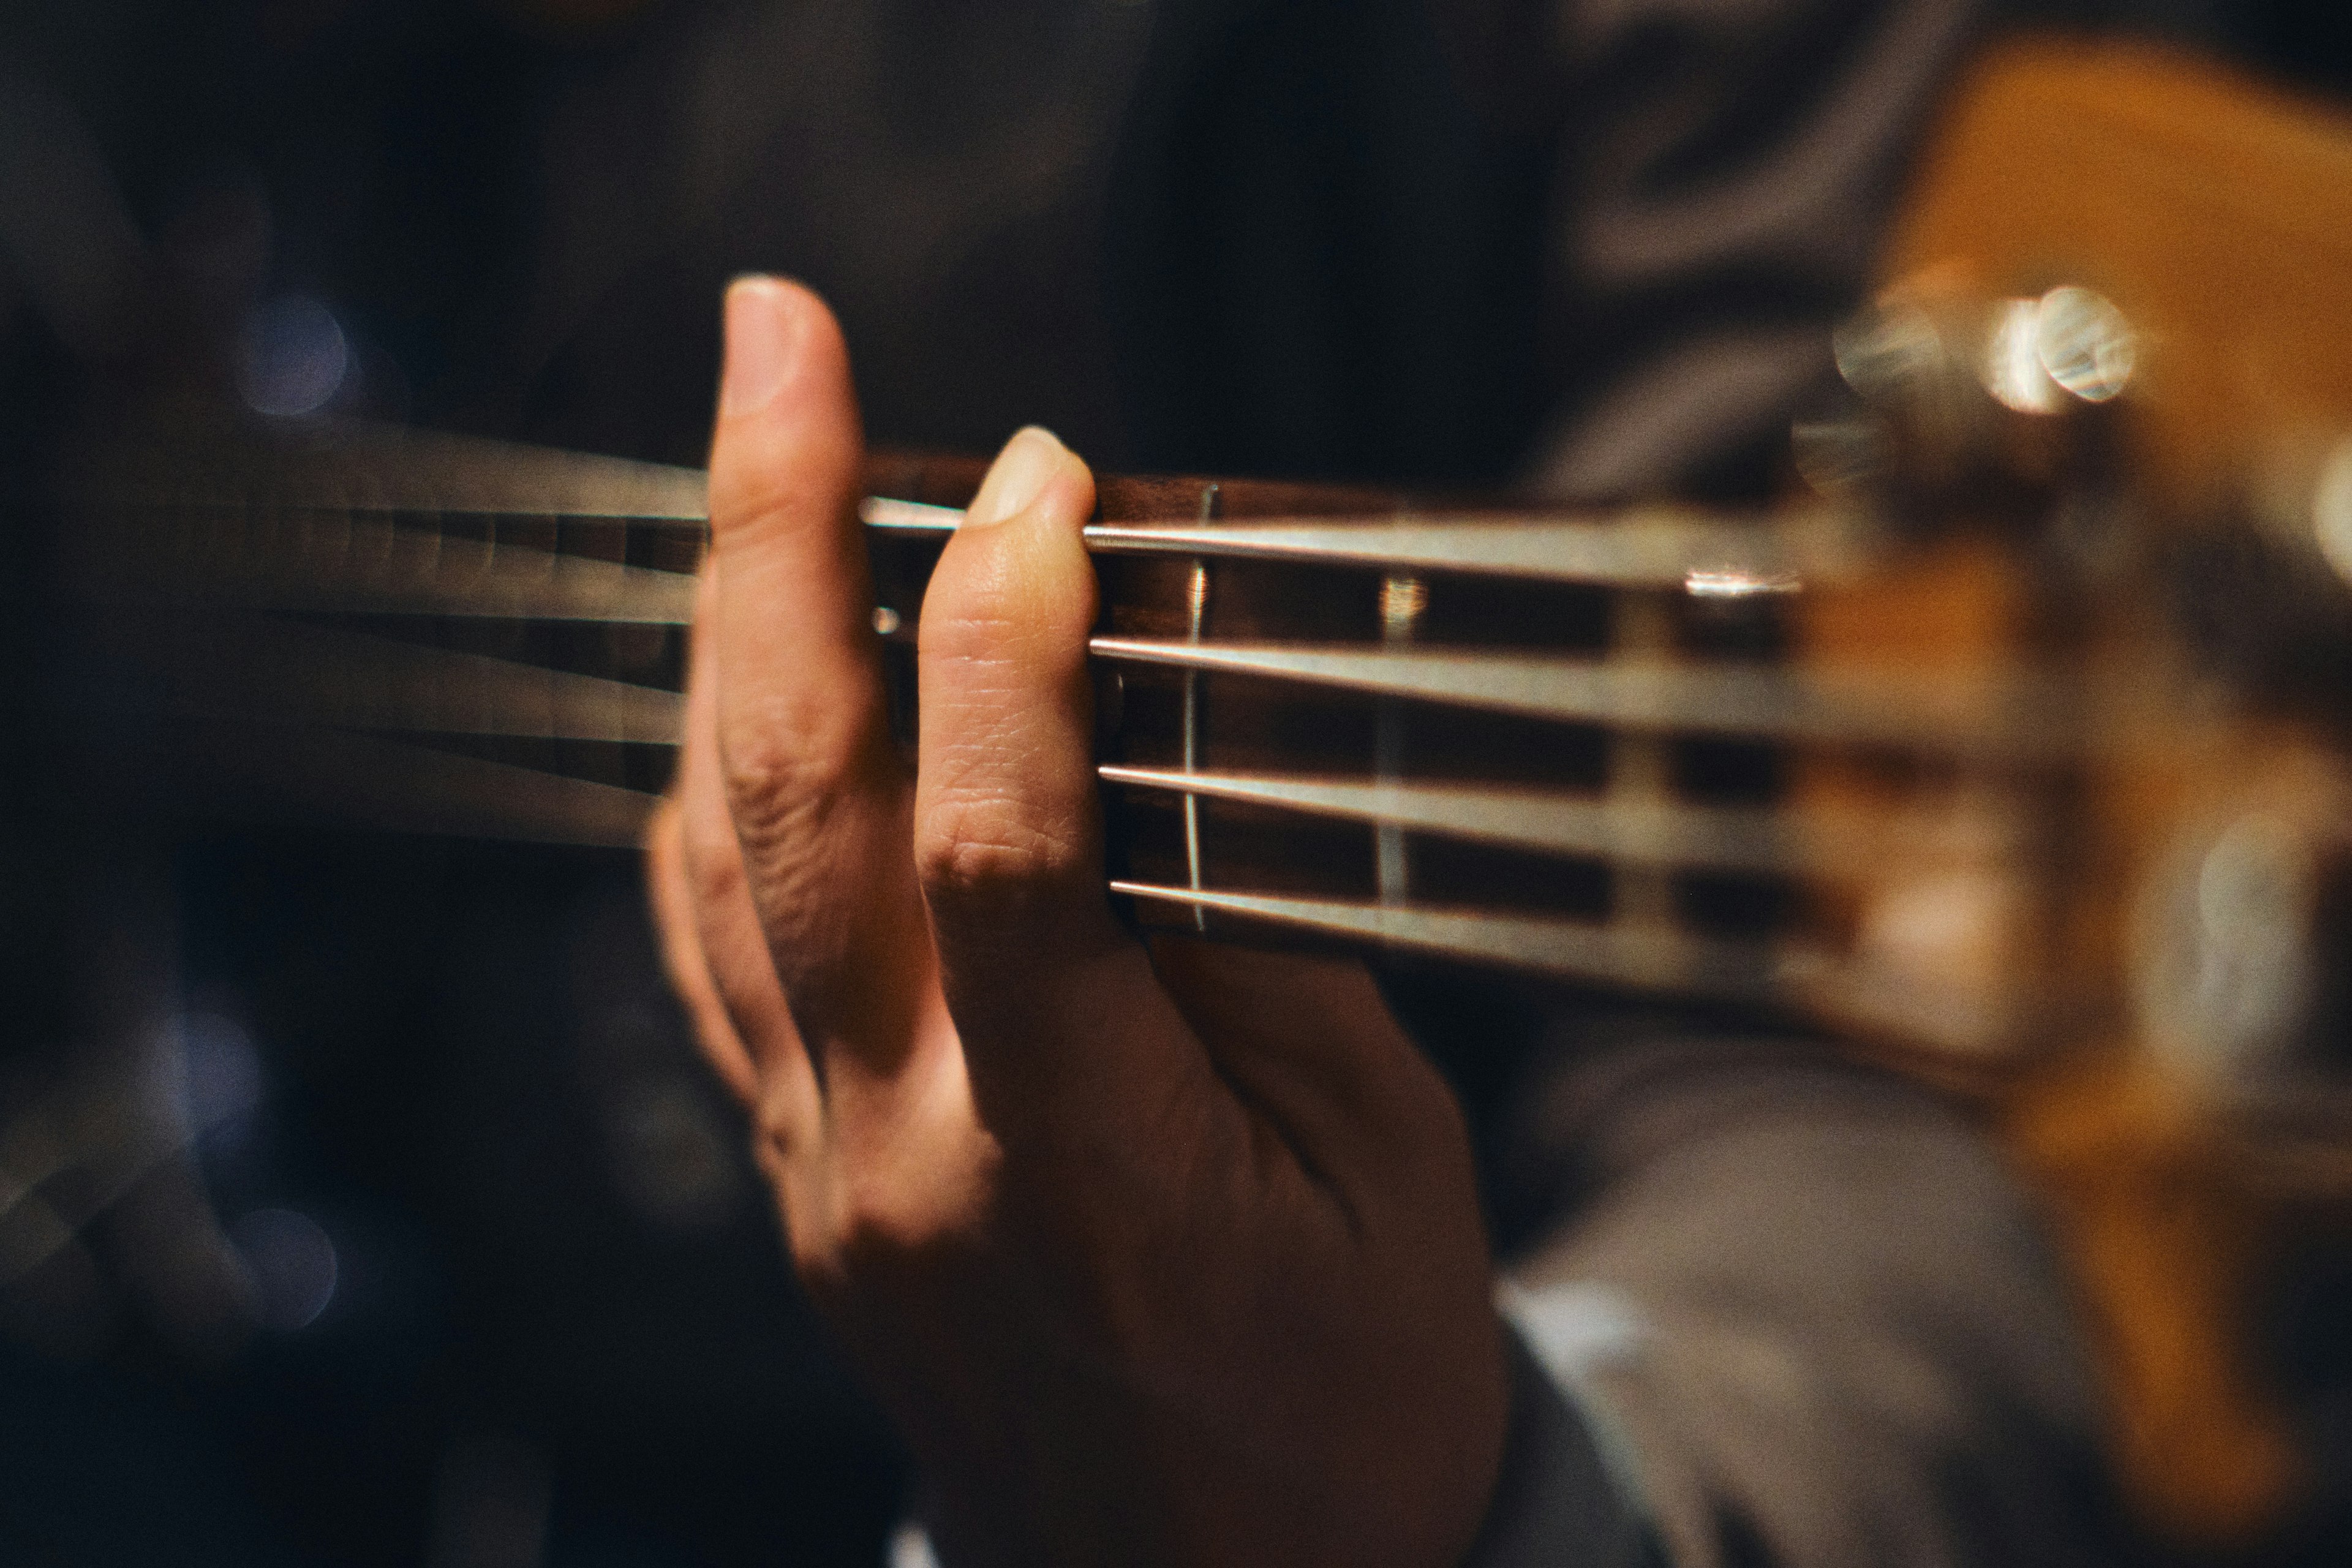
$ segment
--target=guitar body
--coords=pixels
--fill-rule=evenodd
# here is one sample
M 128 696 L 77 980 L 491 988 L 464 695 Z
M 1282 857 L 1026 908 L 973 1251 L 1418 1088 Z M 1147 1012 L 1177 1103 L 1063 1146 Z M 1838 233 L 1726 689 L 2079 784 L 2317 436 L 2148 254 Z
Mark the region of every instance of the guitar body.
M 2035 293 L 2059 281 L 2088 283 L 2119 306 L 2146 348 L 2126 437 L 2146 517 L 2210 526 L 2223 494 L 2285 490 L 2289 499 L 2256 526 L 2308 526 L 2309 470 L 2352 428 L 2352 118 L 2153 47 L 2061 38 L 2012 44 L 1982 60 L 1957 96 L 1888 250 L 1885 277 L 2000 293 Z M 2265 1098 L 2261 1071 L 2204 1061 L 2179 997 L 2147 1000 L 2112 1040 L 2021 1080 L 2004 1098 L 2011 1143 L 2060 1209 L 2072 1256 L 2109 1337 L 2122 1460 L 2137 1498 L 2160 1523 L 2192 1538 L 2242 1537 L 2283 1508 L 2305 1478 L 2266 1371 L 2253 1354 L 2255 1301 L 2284 1240 L 2317 1224 L 2340 1236 L 2351 1191 L 2341 1089 L 2304 1093 L 2301 1116 Z M 2131 893 L 2171 876 L 2160 863 L 2233 823 L 2293 822 L 2317 842 L 2336 843 L 2349 830 L 2337 715 L 2256 711 L 2199 744 L 2183 742 L 2103 782 L 2100 809 L 2124 871 L 2086 942 L 2092 962 L 2152 963 Z M 2258 619 L 2273 608 L 2243 594 L 2219 613 Z M 2333 1137 L 2312 1137 L 2315 1114 Z

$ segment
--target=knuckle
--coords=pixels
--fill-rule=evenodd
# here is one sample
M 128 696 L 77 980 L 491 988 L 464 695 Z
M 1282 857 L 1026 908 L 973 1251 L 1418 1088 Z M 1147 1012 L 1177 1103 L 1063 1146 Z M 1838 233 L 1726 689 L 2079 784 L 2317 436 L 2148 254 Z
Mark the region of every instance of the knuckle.
M 870 1193 L 860 1193 L 852 1198 L 837 1220 L 832 1250 L 840 1268 L 851 1276 L 871 1278 L 880 1274 L 903 1274 L 916 1266 L 926 1253 L 929 1237 L 898 1206 L 886 1200 L 879 1201 Z
M 919 878 L 929 898 L 950 904 L 1024 904 L 1044 894 L 1062 891 L 1087 873 L 1087 857 L 1077 835 L 1039 819 L 1018 802 L 1000 795 L 982 795 L 934 802 L 919 828 L 916 849 Z
M 885 1288 L 913 1288 L 953 1271 L 961 1239 L 958 1227 L 929 1188 L 887 1178 L 852 1179 L 843 1194 L 835 1215 L 826 1265 L 844 1279 Z
M 922 1149 L 876 1150 L 827 1162 L 823 1200 L 808 1204 L 810 1223 L 794 1233 L 794 1262 L 805 1276 L 835 1280 L 863 1293 L 902 1299 L 936 1289 L 943 1280 L 963 1278 L 1003 1238 L 993 1216 L 995 1180 L 988 1167 L 971 1165 L 956 1152 L 928 1144 Z
M 803 824 L 823 822 L 837 803 L 858 787 L 869 737 L 836 713 L 803 704 L 778 710 L 758 723 L 738 726 L 721 749 L 721 777 L 736 830 L 747 845 L 772 846 L 793 836 Z
M 723 486 L 714 478 L 711 492 L 710 517 L 714 549 L 727 557 L 773 546 L 807 531 L 812 525 L 830 522 L 828 502 L 811 494 L 804 481 L 784 474 L 738 468 Z
M 824 795 L 839 789 L 846 771 L 843 747 L 819 727 L 794 714 L 782 721 L 738 727 L 721 751 L 721 776 L 730 803 L 737 809 L 770 807 L 813 795 Z

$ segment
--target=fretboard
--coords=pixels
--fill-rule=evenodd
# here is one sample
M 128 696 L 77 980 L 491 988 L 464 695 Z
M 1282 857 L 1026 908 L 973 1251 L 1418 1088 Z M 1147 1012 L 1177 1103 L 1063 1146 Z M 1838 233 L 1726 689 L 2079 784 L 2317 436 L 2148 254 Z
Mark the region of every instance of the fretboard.
M 2148 683 L 2106 681 L 1990 541 L 1970 536 L 1922 551 L 1862 513 L 1822 507 L 1740 516 L 1659 505 L 1601 511 L 1412 506 L 1400 497 L 1231 481 L 1107 479 L 1087 539 L 1104 591 L 1096 657 L 1111 892 L 1149 926 L 1352 945 L 1790 1012 L 1961 1063 L 2005 1060 L 2116 1003 L 2077 968 L 2029 961 L 2069 919 L 2052 846 L 2083 839 L 2085 770 L 2145 745 L 2161 714 Z M 699 473 L 438 438 L 375 437 L 288 460 L 109 467 L 83 574 L 162 691 L 154 700 L 220 802 L 424 830 L 630 845 L 671 768 L 704 510 Z M 909 713 L 923 584 L 981 471 L 970 461 L 879 458 L 863 509 L 877 591 L 874 622 L 903 714 Z

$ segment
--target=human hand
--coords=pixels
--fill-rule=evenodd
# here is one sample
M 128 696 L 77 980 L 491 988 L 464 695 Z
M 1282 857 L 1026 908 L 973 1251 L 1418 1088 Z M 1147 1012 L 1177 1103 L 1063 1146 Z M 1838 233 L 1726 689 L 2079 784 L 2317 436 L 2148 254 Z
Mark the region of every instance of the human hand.
M 863 455 L 844 342 L 822 302 L 792 283 L 745 279 L 728 295 L 727 364 L 710 467 L 711 551 L 700 589 L 680 775 L 650 835 L 649 868 L 669 965 L 717 1070 L 755 1110 L 759 1151 L 806 1285 L 902 1428 L 931 1488 L 933 1534 L 950 1563 L 1452 1563 L 1470 1545 L 1494 1482 L 1506 1424 L 1507 1378 L 1466 1139 L 1450 1093 L 1395 1023 L 1360 966 L 1130 936 L 1107 903 L 1085 648 L 1097 598 L 1079 531 L 1094 502 L 1088 468 L 1043 430 L 1018 434 L 998 459 L 931 578 L 919 628 L 920 767 L 910 772 L 890 738 L 863 543 L 853 513 Z

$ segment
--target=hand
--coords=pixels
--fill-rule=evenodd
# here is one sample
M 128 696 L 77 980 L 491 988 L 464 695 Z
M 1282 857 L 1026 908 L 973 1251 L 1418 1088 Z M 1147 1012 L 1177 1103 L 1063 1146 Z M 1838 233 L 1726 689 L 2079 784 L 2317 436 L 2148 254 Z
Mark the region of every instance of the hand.
M 1359 967 L 1164 940 L 1146 951 L 1106 902 L 1085 648 L 1097 598 L 1079 531 L 1094 502 L 1089 469 L 1043 430 L 1019 433 L 998 459 L 932 577 L 919 626 L 920 767 L 910 773 L 889 735 L 863 547 L 852 513 L 863 454 L 843 339 L 822 302 L 791 283 L 748 279 L 729 293 L 726 369 L 710 468 L 712 548 L 700 587 L 681 773 L 649 840 L 651 874 L 670 968 L 717 1069 L 755 1109 L 759 1151 L 807 1286 L 903 1429 L 930 1487 L 933 1533 L 950 1562 L 1451 1564 L 1473 1540 L 1499 1463 L 1507 1382 L 1466 1142 L 1456 1107 Z

